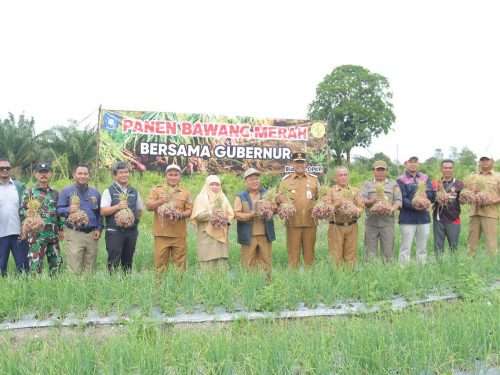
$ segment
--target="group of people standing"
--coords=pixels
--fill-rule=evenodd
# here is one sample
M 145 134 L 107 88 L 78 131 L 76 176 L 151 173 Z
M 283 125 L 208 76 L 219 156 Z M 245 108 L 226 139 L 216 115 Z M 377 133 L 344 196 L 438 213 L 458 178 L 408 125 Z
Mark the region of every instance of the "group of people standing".
M 388 164 L 380 160 L 373 163 L 373 179 L 365 182 L 360 189 L 350 185 L 348 168 L 339 166 L 335 171 L 335 183 L 322 195 L 317 177 L 306 172 L 307 165 L 305 152 L 293 153 L 293 173 L 284 176 L 270 204 L 271 215 L 263 216 L 256 209 L 267 192 L 261 183 L 261 172 L 251 167 L 244 172 L 245 189 L 237 194 L 232 206 L 223 191 L 221 180 L 215 175 L 208 176 L 202 189 L 194 200 L 188 190 L 181 185 L 181 170 L 175 163 L 166 167 L 164 184 L 153 187 L 144 203 L 137 189 L 129 185 L 129 165 L 125 162 L 116 162 L 112 168 L 113 183 L 101 193 L 89 186 L 90 170 L 87 165 L 77 165 L 73 172 L 74 183 L 58 192 L 49 185 L 52 172 L 49 163 L 39 163 L 34 170 L 35 184 L 31 189 L 10 177 L 10 161 L 0 158 L 0 272 L 5 276 L 10 252 L 12 252 L 18 272 L 41 272 L 43 259 L 47 258 L 50 274 L 60 271 L 62 263 L 60 241 L 65 240 L 65 258 L 71 272 L 78 273 L 95 271 L 99 239 L 104 231 L 107 254 L 107 266 L 110 272 L 118 268 L 126 272 L 131 271 L 138 235 L 138 225 L 144 210 L 153 211 L 154 263 L 157 272 L 165 272 L 171 264 L 181 271 L 186 269 L 188 221 L 196 225 L 198 261 L 201 269 L 228 269 L 230 224 L 235 220 L 242 267 L 249 269 L 260 269 L 270 275 L 272 267 L 272 243 L 276 238 L 273 215 L 286 205 L 293 207 L 293 214 L 285 219 L 289 268 L 299 268 L 302 258 L 305 266 L 313 265 L 315 258 L 315 246 L 318 221 L 312 212 L 320 200 L 333 209 L 328 219 L 328 250 L 332 261 L 339 265 L 353 266 L 357 262 L 358 222 L 364 210 L 366 216 L 364 239 L 365 254 L 368 259 L 375 258 L 380 250 L 382 259 L 387 262 L 394 260 L 395 223 L 398 216 L 401 236 L 399 261 L 403 264 L 409 263 L 412 245 L 416 241 L 416 261 L 425 262 L 427 257 L 427 242 L 433 225 L 435 255 L 443 254 L 446 239 L 452 252 L 457 249 L 461 226 L 461 209 L 460 196 L 465 184 L 454 177 L 454 161 L 442 160 L 440 178 L 434 181 L 420 171 L 418 157 L 410 157 L 405 163 L 405 172 L 395 180 L 388 178 Z M 483 177 L 494 197 L 484 205 L 476 204 L 471 205 L 468 247 L 471 255 L 475 254 L 482 234 L 489 254 L 497 254 L 500 198 L 500 177 L 493 172 L 493 158 L 484 155 L 479 162 L 479 175 Z M 33 199 L 39 202 L 38 211 L 44 226 L 35 232 L 24 231 L 24 220 L 31 215 Z M 382 197 L 387 209 L 382 216 L 371 209 Z M 416 194 L 424 194 L 430 205 L 414 203 Z M 439 199 L 439 191 L 445 192 L 446 202 Z M 79 222 L 73 219 L 76 213 L 81 213 Z M 340 209 L 348 202 L 349 211 Z

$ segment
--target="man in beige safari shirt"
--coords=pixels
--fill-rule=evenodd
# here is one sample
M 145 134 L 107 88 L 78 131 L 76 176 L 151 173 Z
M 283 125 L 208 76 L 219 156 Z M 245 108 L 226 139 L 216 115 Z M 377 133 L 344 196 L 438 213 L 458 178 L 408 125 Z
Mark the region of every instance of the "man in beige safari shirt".
M 394 249 L 394 240 L 395 214 L 402 204 L 402 196 L 399 186 L 396 181 L 387 178 L 387 163 L 382 160 L 376 160 L 373 165 L 373 173 L 374 179 L 365 183 L 361 192 L 366 208 L 365 233 L 365 255 L 367 259 L 372 259 L 376 256 L 379 245 L 385 262 L 389 262 L 393 259 Z M 384 196 L 391 205 L 391 210 L 390 214 L 384 215 L 379 215 L 371 213 L 370 209 L 377 201 L 377 195 L 376 190 L 377 184 L 383 184 L 384 190 Z
M 479 163 L 479 175 L 485 179 L 487 190 L 494 194 L 495 199 L 493 203 L 485 206 L 473 205 L 471 209 L 469 233 L 469 255 L 475 255 L 480 239 L 481 234 L 484 234 L 486 247 L 490 255 L 496 255 L 498 250 L 498 227 L 500 204 L 500 175 L 493 171 L 494 159 L 488 156 L 481 156 Z

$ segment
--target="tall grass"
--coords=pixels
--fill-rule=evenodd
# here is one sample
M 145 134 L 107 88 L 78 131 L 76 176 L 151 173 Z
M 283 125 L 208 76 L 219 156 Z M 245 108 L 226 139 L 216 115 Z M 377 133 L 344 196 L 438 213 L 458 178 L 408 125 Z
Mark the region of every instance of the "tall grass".
M 71 312 L 83 315 L 90 309 L 103 314 L 114 312 L 121 314 L 129 313 L 131 309 L 140 309 L 142 315 L 150 315 L 153 307 L 158 306 L 170 316 L 179 311 L 191 312 L 201 310 L 210 312 L 219 306 L 231 311 L 241 308 L 260 311 L 272 311 L 296 308 L 301 302 L 312 308 L 319 303 L 331 306 L 341 301 L 358 300 L 369 302 L 386 299 L 399 295 L 412 299 L 431 293 L 443 293 L 452 290 L 465 296 L 476 293 L 499 277 L 500 260 L 482 256 L 473 259 L 460 255 L 422 266 L 415 264 L 402 268 L 397 264 L 384 265 L 379 263 L 362 264 L 354 271 L 336 269 L 324 258 L 310 269 L 299 272 L 280 267 L 273 271 L 272 282 L 267 281 L 265 275 L 254 272 L 246 272 L 236 267 L 229 273 L 208 272 L 202 273 L 193 267 L 183 274 L 172 271 L 158 278 L 153 271 L 136 272 L 125 276 L 118 273 L 110 276 L 105 271 L 80 277 L 68 274 L 53 278 L 46 275 L 36 277 L 6 278 L 0 285 L 0 317 L 15 319 L 34 312 L 40 319 L 53 313 L 63 317 Z
M 26 338 L 19 341 L 12 333 L 0 337 L 0 373 L 9 374 L 244 374 L 450 374 L 452 369 L 474 369 L 478 360 L 489 366 L 500 366 L 500 311 L 499 294 L 490 294 L 477 299 L 474 304 L 468 301 L 451 304 L 436 305 L 427 309 L 414 309 L 404 313 L 382 313 L 374 316 L 337 320 L 320 319 L 301 321 L 262 322 L 256 323 L 241 321 L 222 326 L 192 329 L 154 326 L 139 320 L 114 333 L 79 331 L 73 333 L 56 329 L 51 334 Z
M 110 276 L 106 271 L 106 250 L 101 239 L 98 257 L 98 273 L 79 277 L 64 272 L 55 278 L 50 278 L 45 274 L 34 277 L 7 277 L 0 284 L 0 318 L 18 318 L 25 314 L 34 313 L 42 317 L 54 312 L 64 316 L 70 312 L 84 314 L 91 308 L 103 314 L 113 311 L 125 313 L 135 306 L 139 307 L 145 314 L 149 314 L 153 306 L 160 306 L 166 313 L 173 314 L 177 310 L 192 311 L 199 308 L 210 311 L 219 306 L 232 310 L 242 307 L 252 310 L 275 310 L 295 307 L 302 302 L 309 306 L 314 306 L 319 303 L 332 304 L 339 300 L 360 299 L 368 302 L 400 295 L 412 298 L 428 293 L 454 289 L 463 294 L 481 287 L 500 277 L 500 259 L 485 257 L 483 249 L 475 259 L 465 256 L 468 217 L 464 212 L 464 226 L 460 239 L 460 248 L 457 253 L 435 262 L 431 248 L 432 236 L 429 242 L 430 263 L 422 266 L 413 264 L 403 269 L 396 263 L 384 265 L 379 262 L 364 264 L 363 222 L 360 223 L 358 249 L 359 265 L 353 272 L 337 269 L 330 264 L 327 252 L 327 225 L 319 225 L 316 248 L 317 260 L 313 268 L 303 271 L 288 271 L 285 231 L 283 224 L 276 220 L 277 240 L 273 244 L 273 268 L 272 283 L 267 282 L 263 274 L 241 271 L 239 264 L 240 256 L 234 228 L 230 230 L 230 273 L 201 273 L 197 268 L 196 251 L 196 238 L 193 228 L 189 226 L 188 241 L 188 270 L 183 276 L 171 271 L 157 279 L 153 271 L 153 238 L 151 231 L 152 214 L 146 212 L 140 225 L 140 232 L 132 274 L 125 277 L 119 274 Z M 145 197 L 152 186 L 162 182 L 162 176 L 149 173 L 143 176 L 135 175 L 131 181 Z M 242 187 L 242 179 L 229 175 L 224 177 L 230 198 Z M 204 176 L 198 175 L 184 181 L 194 195 L 204 182 Z M 396 250 L 399 244 L 399 234 L 396 238 Z M 9 274 L 14 275 L 12 263 Z M 65 245 L 63 241 L 63 258 L 65 255 Z

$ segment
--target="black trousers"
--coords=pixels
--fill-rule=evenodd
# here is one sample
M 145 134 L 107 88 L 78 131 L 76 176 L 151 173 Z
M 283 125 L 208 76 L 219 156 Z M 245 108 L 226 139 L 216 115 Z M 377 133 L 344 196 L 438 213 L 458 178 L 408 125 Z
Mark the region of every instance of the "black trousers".
M 110 273 L 120 266 L 124 272 L 130 272 L 132 267 L 133 257 L 135 250 L 138 234 L 137 228 L 129 230 L 106 230 L 105 237 L 106 248 L 108 255 L 108 260 L 107 265 Z
M 447 223 L 443 223 L 434 219 L 433 225 L 434 237 L 434 246 L 436 255 L 442 255 L 444 251 L 445 239 L 447 239 L 451 251 L 454 252 L 458 247 L 461 225 L 459 224 Z

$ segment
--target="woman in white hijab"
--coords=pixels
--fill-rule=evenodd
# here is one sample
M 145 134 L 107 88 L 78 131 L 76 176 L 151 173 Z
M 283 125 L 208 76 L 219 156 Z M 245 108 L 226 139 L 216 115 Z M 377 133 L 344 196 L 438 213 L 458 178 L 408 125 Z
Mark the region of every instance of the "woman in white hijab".
M 217 226 L 212 224 L 210 219 L 213 217 L 215 210 L 219 210 L 222 215 L 227 219 L 228 223 L 234 218 L 234 212 L 225 194 L 222 192 L 220 178 L 214 175 L 209 175 L 206 179 L 205 183 L 201 191 L 196 198 L 194 202 L 191 218 L 192 222 L 197 226 L 197 248 L 199 264 L 202 269 L 227 268 L 229 252 L 228 247 L 228 231 L 229 225 Z

